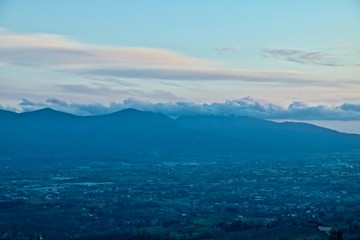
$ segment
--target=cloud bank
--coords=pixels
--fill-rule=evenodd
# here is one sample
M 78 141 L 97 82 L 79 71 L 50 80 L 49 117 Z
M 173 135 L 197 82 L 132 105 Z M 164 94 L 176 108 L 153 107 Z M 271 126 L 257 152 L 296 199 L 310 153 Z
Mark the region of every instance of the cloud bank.
M 292 102 L 289 106 L 285 107 L 275 104 L 257 100 L 251 97 L 244 98 L 222 102 L 204 103 L 182 102 L 175 102 L 155 103 L 133 99 L 128 99 L 118 103 L 114 102 L 108 105 L 104 105 L 99 103 L 85 104 L 70 102 L 55 98 L 50 98 L 42 102 L 35 102 L 25 99 L 22 100 L 19 105 L 22 111 L 31 111 L 48 107 L 57 110 L 83 116 L 92 115 L 98 115 L 107 114 L 129 108 L 134 108 L 140 110 L 158 112 L 173 117 L 189 115 L 223 115 L 248 116 L 265 119 L 281 120 L 281 119 L 304 120 L 340 120 L 345 121 L 356 120 L 360 120 L 360 103 L 353 104 L 346 103 L 336 106 L 317 105 L 313 106 L 308 105 L 302 102 Z
M 112 78 L 176 80 L 229 80 L 271 82 L 291 82 L 297 80 L 306 81 L 301 74 L 293 71 L 255 71 L 240 69 L 229 69 L 219 66 L 214 62 L 185 55 L 178 52 L 163 49 L 134 47 L 104 46 L 84 43 L 60 35 L 44 34 L 22 34 L 14 33 L 4 29 L 0 29 L 0 62 L 1 66 L 11 65 L 54 70 L 89 76 L 101 77 L 104 79 Z M 234 52 L 234 48 L 223 48 L 219 51 L 226 52 Z

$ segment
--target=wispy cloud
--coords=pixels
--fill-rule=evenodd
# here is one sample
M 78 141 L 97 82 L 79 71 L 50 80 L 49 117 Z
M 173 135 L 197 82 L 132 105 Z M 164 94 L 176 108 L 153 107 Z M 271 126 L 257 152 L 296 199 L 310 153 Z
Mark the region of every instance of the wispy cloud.
M 301 102 L 294 102 L 286 107 L 271 103 L 257 100 L 251 97 L 247 97 L 239 99 L 231 100 L 223 102 L 204 103 L 184 102 L 161 102 L 155 103 L 133 99 L 127 99 L 121 102 L 115 102 L 105 105 L 99 103 L 85 104 L 74 103 L 55 98 L 50 98 L 43 102 L 33 102 L 24 98 L 19 105 L 22 111 L 29 111 L 47 107 L 77 115 L 95 115 L 106 114 L 128 108 L 134 108 L 140 110 L 158 112 L 163 113 L 169 116 L 175 117 L 187 115 L 221 115 L 250 116 L 258 118 L 279 120 L 283 119 L 304 120 L 360 120 L 360 103 L 346 103 L 336 106 L 319 105 L 311 106 Z
M 271 47 L 263 48 L 262 47 L 261 52 L 264 57 L 272 57 L 283 60 L 296 63 L 304 64 L 308 64 L 328 66 L 334 67 L 337 66 L 344 66 L 345 64 L 340 62 L 339 58 L 332 54 L 326 52 L 316 51 L 313 52 L 302 49 L 290 48 L 286 49 Z
M 83 43 L 70 38 L 58 35 L 44 34 L 21 34 L 15 33 L 2 29 L 0 32 L 0 62 L 3 64 L 46 69 L 69 72 L 86 76 L 107 79 L 121 78 L 134 79 L 184 80 L 232 80 L 266 82 L 280 82 L 297 83 L 300 81 L 310 81 L 303 75 L 294 71 L 254 71 L 243 69 L 229 69 L 220 67 L 214 62 L 185 55 L 178 52 L 168 50 L 151 48 L 107 46 L 103 46 Z M 237 49 L 227 48 L 223 48 L 219 51 L 233 52 Z
M 219 48 L 215 48 L 215 51 L 219 53 L 226 53 L 235 54 L 239 54 L 240 52 L 239 48 L 235 47 L 223 47 Z

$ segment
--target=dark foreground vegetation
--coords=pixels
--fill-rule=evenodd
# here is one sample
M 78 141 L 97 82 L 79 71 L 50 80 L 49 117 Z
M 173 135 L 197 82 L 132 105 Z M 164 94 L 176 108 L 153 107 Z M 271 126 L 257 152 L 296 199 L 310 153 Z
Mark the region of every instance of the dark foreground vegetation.
M 66 239 L 148 239 L 326 239 L 360 239 L 360 153 L 334 154 L 321 154 L 243 158 L 221 157 L 206 158 L 128 159 L 99 159 L 90 161 L 86 159 L 55 159 L 20 159 L 0 158 L 0 239 Z

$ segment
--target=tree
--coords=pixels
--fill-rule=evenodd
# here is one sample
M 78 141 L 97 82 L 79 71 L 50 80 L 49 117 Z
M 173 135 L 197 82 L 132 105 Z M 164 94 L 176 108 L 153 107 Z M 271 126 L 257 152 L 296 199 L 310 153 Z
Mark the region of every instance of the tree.
M 333 231 L 330 233 L 329 240 L 343 240 L 343 232 L 341 231 L 336 231 L 338 230 L 334 231 Z

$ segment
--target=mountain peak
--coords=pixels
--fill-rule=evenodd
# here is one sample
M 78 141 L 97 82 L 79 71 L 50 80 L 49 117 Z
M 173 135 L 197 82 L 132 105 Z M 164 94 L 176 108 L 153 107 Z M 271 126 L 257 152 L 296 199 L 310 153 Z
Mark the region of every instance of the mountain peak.
M 142 111 L 132 108 L 128 108 L 112 113 L 113 114 L 142 114 L 146 112 Z
M 60 111 L 55 110 L 51 108 L 47 107 L 48 108 L 44 108 L 33 111 L 33 113 L 39 112 L 46 113 L 50 113 L 59 112 L 60 114 Z
M 160 119 L 165 119 L 169 120 L 171 119 L 167 116 L 161 113 L 157 113 L 149 111 L 142 111 L 132 108 L 128 108 L 109 114 L 112 116 L 116 116 L 124 118 L 133 118 Z
M 19 115 L 24 116 L 26 116 L 31 117 L 29 116 L 35 117 L 39 117 L 43 118 L 54 117 L 58 118 L 61 117 L 75 117 L 77 116 L 67 113 L 52 109 L 53 108 L 42 108 L 44 109 L 40 109 L 33 111 L 24 112 Z

